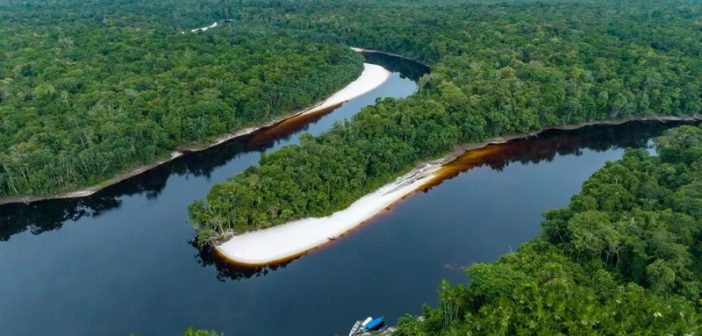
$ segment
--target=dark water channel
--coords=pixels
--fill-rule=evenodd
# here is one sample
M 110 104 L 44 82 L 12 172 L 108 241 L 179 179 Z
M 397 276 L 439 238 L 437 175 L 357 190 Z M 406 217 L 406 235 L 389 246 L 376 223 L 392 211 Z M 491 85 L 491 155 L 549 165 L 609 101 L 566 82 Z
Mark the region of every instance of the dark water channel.
M 28 205 L 0 206 L 0 335 L 178 335 L 188 326 L 219 330 L 229 335 L 345 335 L 353 320 L 370 315 L 384 315 L 392 321 L 404 312 L 417 313 L 423 303 L 434 303 L 439 280 L 466 281 L 461 269 L 472 263 L 494 260 L 537 234 L 542 211 L 565 205 L 586 178 L 606 162 L 621 157 L 624 147 L 646 147 L 649 139 L 676 124 L 632 123 L 619 126 L 589 127 L 578 131 L 550 132 L 534 138 L 503 145 L 451 179 L 411 197 L 371 223 L 327 247 L 275 269 L 244 269 L 225 265 L 189 244 L 195 233 L 187 222 L 187 204 L 204 196 L 212 184 L 257 163 L 260 154 L 297 141 L 302 131 L 318 135 L 337 121 L 349 117 L 381 97 L 405 97 L 417 91 L 416 79 L 423 71 L 417 65 L 391 58 L 375 56 L 368 59 L 393 71 L 391 79 L 382 86 L 305 125 L 295 128 L 295 132 L 273 141 L 250 136 L 204 152 L 188 155 L 84 199 L 46 201 Z

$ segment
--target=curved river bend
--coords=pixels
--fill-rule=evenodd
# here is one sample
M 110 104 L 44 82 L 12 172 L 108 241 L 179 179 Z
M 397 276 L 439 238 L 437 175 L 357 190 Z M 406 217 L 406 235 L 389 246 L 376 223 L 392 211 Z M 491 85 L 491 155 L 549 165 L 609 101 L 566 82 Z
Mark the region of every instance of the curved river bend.
M 219 330 L 228 335 L 345 335 L 352 322 L 368 315 L 383 315 L 393 321 L 403 313 L 418 313 L 422 303 L 434 303 L 439 280 L 466 281 L 461 269 L 472 263 L 491 261 L 538 234 L 541 211 L 565 205 L 587 177 L 607 161 L 621 157 L 624 146 L 646 146 L 649 139 L 676 124 L 630 123 L 618 126 L 589 127 L 575 131 L 551 131 L 534 138 L 484 148 L 464 160 L 449 180 L 406 199 L 378 218 L 327 247 L 274 269 L 243 269 L 220 262 L 208 251 L 199 251 L 189 244 L 195 233 L 187 222 L 187 204 L 206 195 L 210 185 L 257 163 L 260 153 L 297 142 L 302 131 L 319 134 L 338 120 L 348 118 L 380 97 L 405 97 L 417 91 L 416 80 L 426 69 L 406 61 L 370 54 L 368 62 L 382 65 L 394 72 L 389 80 L 377 89 L 347 103 L 327 115 L 290 123 L 199 153 L 191 154 L 83 199 L 45 201 L 27 205 L 0 206 L 0 316 L 0 335 L 129 335 L 178 335 L 188 326 Z

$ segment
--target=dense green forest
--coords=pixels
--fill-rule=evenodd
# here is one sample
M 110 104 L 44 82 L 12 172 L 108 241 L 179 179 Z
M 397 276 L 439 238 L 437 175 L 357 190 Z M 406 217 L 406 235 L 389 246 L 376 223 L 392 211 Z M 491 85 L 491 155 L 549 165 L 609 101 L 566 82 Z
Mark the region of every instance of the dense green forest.
M 459 144 L 479 142 L 491 137 L 526 133 L 552 126 L 656 116 L 699 116 L 702 105 L 702 3 L 681 0 L 677 1 L 570 1 L 483 3 L 469 1 L 441 2 L 437 4 L 387 1 L 376 2 L 273 2 L 262 5 L 263 19 L 277 29 L 324 42 L 342 43 L 393 52 L 413 57 L 432 65 L 432 73 L 420 79 L 420 92 L 406 100 L 387 99 L 362 111 L 349 122 L 339 124 L 321 137 L 304 137 L 299 146 L 290 146 L 262 158 L 260 164 L 212 188 L 206 199 L 191 205 L 190 212 L 202 242 L 220 238 L 223 231 L 228 234 L 268 227 L 298 218 L 329 215 L 414 167 L 417 163 L 446 154 Z
M 0 197 L 54 194 L 99 183 L 129 169 L 167 157 L 173 149 L 206 143 L 223 134 L 285 114 L 318 101 L 360 74 L 362 58 L 346 47 L 355 46 L 402 54 L 431 65 L 433 72 L 420 80 L 420 92 L 406 100 L 385 99 L 319 137 L 303 136 L 299 145 L 285 147 L 261 158 L 260 164 L 213 187 L 206 199 L 190 205 L 190 215 L 202 244 L 219 240 L 224 235 L 268 227 L 302 217 L 328 215 L 427 160 L 444 155 L 460 144 L 480 142 L 492 137 L 527 133 L 552 126 L 659 116 L 699 116 L 702 105 L 702 2 L 690 0 L 562 0 L 405 0 L 352 1 L 141 0 L 7 0 L 0 4 Z M 696 335 L 702 322 L 702 127 L 679 127 L 656 140 L 660 154 L 653 156 L 642 150 L 628 150 L 622 160 L 609 164 L 591 177 L 567 207 L 545 213 L 542 235 L 494 263 L 471 266 L 469 285 L 441 285 L 439 306 L 425 309 L 420 320 L 409 315 L 400 321 L 398 335 L 626 334 L 641 335 Z M 190 33 L 189 29 L 208 25 L 216 19 L 224 24 L 206 33 Z M 217 335 L 190 329 L 184 335 Z
M 698 335 L 702 322 L 702 266 L 699 262 L 702 258 L 702 127 L 684 126 L 669 131 L 657 140 L 659 156 L 650 156 L 644 149 L 628 150 L 623 159 L 609 163 L 585 182 L 581 193 L 573 197 L 568 207 L 546 212 L 541 235 L 494 263 L 472 265 L 467 272 L 471 280 L 469 285 L 441 285 L 439 307 L 424 309 L 423 319 L 407 316 L 400 320 L 398 335 L 515 335 L 519 334 L 570 335 Z
M 190 13 L 164 18 L 158 17 L 158 13 L 170 13 L 168 4 L 160 5 L 156 2 L 143 2 L 135 6 L 126 1 L 111 5 L 100 2 L 80 3 L 69 2 L 42 3 L 30 1 L 0 6 L 0 100 L 0 196 L 28 196 L 52 194 L 99 183 L 117 174 L 168 156 L 173 149 L 211 142 L 216 137 L 289 113 L 317 102 L 342 87 L 360 74 L 362 57 L 338 44 L 318 43 L 283 33 L 259 34 L 236 27 L 234 22 L 204 33 L 190 33 L 190 29 L 206 24 L 195 20 L 186 28 Z
M 424 307 L 422 317 L 406 316 L 400 319 L 396 336 L 475 335 L 698 335 L 702 322 L 702 234 L 702 126 L 683 126 L 668 131 L 656 140 L 658 155 L 652 156 L 644 149 L 627 149 L 623 159 L 609 163 L 585 182 L 581 192 L 574 196 L 567 207 L 545 213 L 540 236 L 493 263 L 472 265 L 467 271 L 471 283 L 464 285 L 442 284 L 439 293 L 439 303 L 436 308 Z

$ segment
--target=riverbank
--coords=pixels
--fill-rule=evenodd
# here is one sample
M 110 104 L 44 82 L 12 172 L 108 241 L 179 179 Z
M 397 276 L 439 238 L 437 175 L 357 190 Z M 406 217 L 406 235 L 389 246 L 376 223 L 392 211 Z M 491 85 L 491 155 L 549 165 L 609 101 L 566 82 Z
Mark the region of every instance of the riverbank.
M 572 130 L 595 125 L 616 125 L 634 121 L 702 121 L 702 114 L 688 117 L 677 117 L 669 116 L 634 118 L 623 120 L 581 123 L 576 125 L 565 125 L 551 127 L 525 134 L 490 138 L 481 142 L 457 146 L 454 151 L 438 159 L 421 164 L 416 168 L 377 190 L 360 198 L 345 209 L 326 217 L 301 219 L 262 230 L 250 232 L 235 236 L 215 247 L 221 256 L 235 263 L 250 266 L 262 266 L 284 262 L 335 240 L 339 237 L 371 219 L 400 200 L 417 191 L 424 190 L 439 183 L 450 176 L 444 169 L 451 170 L 450 163 L 468 152 L 496 144 L 500 144 L 518 139 L 532 137 L 551 130 Z
M 440 159 L 444 164 L 451 162 L 464 154 L 468 151 L 485 148 L 490 145 L 507 143 L 514 140 L 527 138 L 537 136 L 545 132 L 556 130 L 561 130 L 565 131 L 574 130 L 590 126 L 607 125 L 619 125 L 631 122 L 637 121 L 672 122 L 676 121 L 681 122 L 689 122 L 702 121 L 702 115 L 680 117 L 670 116 L 631 118 L 608 121 L 595 121 L 587 122 L 571 125 L 562 125 L 544 128 L 540 130 L 528 133 L 489 138 L 481 142 L 461 145 L 457 146 L 454 151 Z
M 366 221 L 409 194 L 428 181 L 439 168 L 440 164 L 433 163 L 425 165 L 399 178 L 394 182 L 384 186 L 372 193 L 361 198 L 345 209 L 326 217 L 316 218 L 307 218 L 286 223 L 262 230 L 250 232 L 234 236 L 227 241 L 215 247 L 220 255 L 239 264 L 251 266 L 261 266 L 283 262 L 336 239 L 340 236 Z
M 171 153 L 170 157 L 162 159 L 152 164 L 140 166 L 125 173 L 116 176 L 102 183 L 79 190 L 50 196 L 32 196 L 0 198 L 0 205 L 15 203 L 29 203 L 43 200 L 79 198 L 92 195 L 101 190 L 169 162 L 187 153 L 203 151 L 237 138 L 249 135 L 257 131 L 272 127 L 289 119 L 325 111 L 371 91 L 384 83 L 389 78 L 390 73 L 387 69 L 374 64 L 364 63 L 364 69 L 359 77 L 342 89 L 336 92 L 324 100 L 312 106 L 258 125 L 242 129 L 236 132 L 223 135 L 210 144 L 195 146 L 180 147 Z

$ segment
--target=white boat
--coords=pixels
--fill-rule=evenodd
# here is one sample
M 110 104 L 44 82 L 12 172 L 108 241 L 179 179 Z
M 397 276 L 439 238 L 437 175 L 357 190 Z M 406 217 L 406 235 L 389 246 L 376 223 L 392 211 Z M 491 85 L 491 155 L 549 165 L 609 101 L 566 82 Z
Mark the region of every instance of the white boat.
M 367 317 L 366 319 L 361 322 L 362 321 L 357 321 L 353 326 L 349 334 L 349 336 L 353 336 L 364 332 L 367 331 L 367 330 L 366 326 L 373 321 L 373 317 Z
M 356 321 L 356 322 L 353 326 L 349 334 L 349 336 L 354 336 L 361 329 L 362 325 L 361 321 Z

